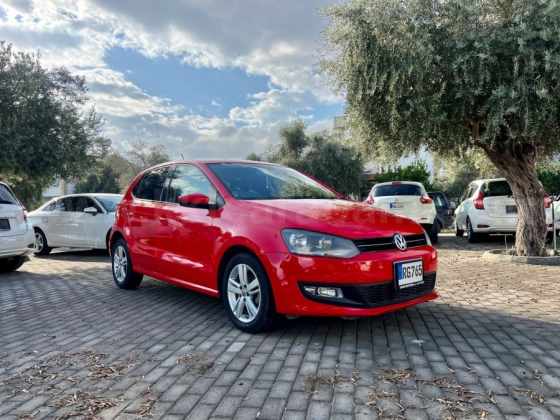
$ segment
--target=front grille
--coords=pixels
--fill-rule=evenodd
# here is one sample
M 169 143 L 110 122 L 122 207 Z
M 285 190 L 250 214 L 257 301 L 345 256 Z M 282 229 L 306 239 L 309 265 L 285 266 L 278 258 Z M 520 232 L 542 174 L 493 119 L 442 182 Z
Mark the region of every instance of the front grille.
M 394 242 L 392 237 L 385 237 L 381 238 L 361 239 L 353 241 L 359 251 L 363 253 L 370 252 L 375 252 L 393 250 L 397 250 L 396 244 Z M 415 234 L 413 235 L 403 235 L 407 243 L 407 248 L 413 248 L 428 245 L 424 234 Z
M 375 285 L 364 286 L 360 288 L 361 295 L 370 307 L 383 306 L 394 304 L 417 298 L 429 293 L 435 288 L 436 272 L 424 274 L 424 283 L 404 289 L 396 290 L 394 282 L 388 282 Z

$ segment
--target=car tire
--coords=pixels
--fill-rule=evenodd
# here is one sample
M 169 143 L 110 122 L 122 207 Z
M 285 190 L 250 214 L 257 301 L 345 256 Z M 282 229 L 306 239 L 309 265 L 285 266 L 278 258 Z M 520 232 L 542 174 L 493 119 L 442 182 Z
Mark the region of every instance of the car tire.
M 429 228 L 428 233 L 430 240 L 434 245 L 438 243 L 438 225 L 437 223 L 433 223 L 431 227 Z
M 0 273 L 7 273 L 12 272 L 20 268 L 24 263 L 26 261 L 26 257 L 20 256 L 18 257 L 11 258 L 7 259 L 4 259 L 0 260 Z
M 476 243 L 480 242 L 481 238 L 482 235 L 475 232 L 469 219 L 467 219 L 467 234 L 468 242 L 471 243 Z
M 235 255 L 228 263 L 222 277 L 222 300 L 227 313 L 233 324 L 242 331 L 250 333 L 256 333 L 268 330 L 277 325 L 279 317 L 275 309 L 273 294 L 268 276 L 263 266 L 256 256 L 246 252 Z
M 134 271 L 132 265 L 129 251 L 125 239 L 118 239 L 113 246 L 111 255 L 112 263 L 112 271 L 114 280 L 117 286 L 122 289 L 135 289 L 142 283 L 143 275 Z
M 458 225 L 456 220 L 455 223 L 455 236 L 458 237 L 463 237 L 464 233 L 464 230 L 458 228 Z
M 36 255 L 42 256 L 50 254 L 52 250 L 52 248 L 48 246 L 47 238 L 46 237 L 44 233 L 39 229 L 34 229 L 35 235 L 35 241 L 36 251 L 33 253 Z

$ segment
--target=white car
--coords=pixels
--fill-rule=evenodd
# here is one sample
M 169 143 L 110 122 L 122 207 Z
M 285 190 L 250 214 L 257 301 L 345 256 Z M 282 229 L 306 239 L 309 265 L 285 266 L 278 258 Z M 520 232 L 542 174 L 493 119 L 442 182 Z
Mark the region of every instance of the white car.
M 35 249 L 33 231 L 27 223 L 27 219 L 26 210 L 13 193 L 6 183 L 0 181 L 0 272 L 10 272 L 16 270 L 21 267 L 26 260 L 27 255 L 33 253 Z
M 495 179 L 484 179 L 471 182 L 465 191 L 455 212 L 455 230 L 456 236 L 463 236 L 467 232 L 469 242 L 473 243 L 477 242 L 490 234 L 515 234 L 518 220 L 517 206 L 510 187 L 505 178 L 497 178 Z M 542 199 L 545 207 L 547 230 L 552 231 L 552 221 L 551 198 L 547 196 Z
M 379 183 L 374 186 L 365 202 L 374 206 L 413 220 L 421 225 L 428 234 L 432 243 L 438 243 L 438 234 L 437 211 L 434 203 L 425 190 L 423 184 L 416 182 L 394 181 L 393 182 Z
M 52 249 L 57 247 L 74 248 L 108 249 L 108 240 L 115 218 L 115 211 L 123 196 L 115 194 L 76 194 L 61 197 L 51 200 L 36 210 L 28 214 L 29 222 L 34 229 L 35 235 L 36 255 L 48 255 Z

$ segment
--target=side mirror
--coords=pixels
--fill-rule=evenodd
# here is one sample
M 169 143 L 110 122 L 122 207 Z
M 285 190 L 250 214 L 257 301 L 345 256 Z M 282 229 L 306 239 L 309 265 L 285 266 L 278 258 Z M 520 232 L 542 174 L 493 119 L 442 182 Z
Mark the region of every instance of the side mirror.
M 91 214 L 93 216 L 95 216 L 98 212 L 98 210 L 94 207 L 88 207 L 83 210 L 84 213 Z
M 203 194 L 199 193 L 193 193 L 180 196 L 178 199 L 179 204 L 184 207 L 198 208 L 207 209 L 209 208 L 209 197 Z
M 454 201 L 450 201 L 452 202 L 449 202 L 449 208 L 452 210 L 456 210 L 457 206 L 457 205 Z

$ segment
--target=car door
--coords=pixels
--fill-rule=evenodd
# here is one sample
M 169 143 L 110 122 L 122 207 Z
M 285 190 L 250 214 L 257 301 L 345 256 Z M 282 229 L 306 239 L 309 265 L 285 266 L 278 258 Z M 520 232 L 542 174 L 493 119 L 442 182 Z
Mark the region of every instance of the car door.
M 195 287 L 213 290 L 212 284 L 214 279 L 214 274 L 212 268 L 214 244 L 219 235 L 218 229 L 213 226 L 213 210 L 180 206 L 178 199 L 181 195 L 200 193 L 210 197 L 212 202 L 216 201 L 217 191 L 203 172 L 194 165 L 175 165 L 166 193 L 166 202 L 163 206 L 158 221 L 158 271 L 164 276 Z
M 95 248 L 104 245 L 105 237 L 103 230 L 103 218 L 104 212 L 98 204 L 88 196 L 74 196 L 72 199 L 72 211 L 69 218 L 68 233 L 69 246 L 76 247 L 88 247 Z M 93 207 L 97 210 L 97 214 L 84 213 L 84 209 Z
M 128 244 L 133 262 L 136 266 L 146 271 L 157 272 L 157 231 L 159 211 L 161 207 L 162 192 L 171 166 L 164 166 L 155 168 L 145 173 L 142 178 L 136 185 L 132 191 L 133 199 L 127 207 L 127 215 L 130 227 L 130 231 L 131 243 Z
M 49 208 L 49 211 L 44 211 L 42 215 L 42 225 L 47 241 L 50 246 L 69 246 L 68 234 L 70 219 L 70 215 L 72 208 L 72 203 L 71 198 L 60 198 L 53 203 Z
M 456 224 L 459 229 L 464 229 L 466 226 L 466 219 L 468 214 L 469 204 L 469 198 L 473 195 L 475 186 L 471 184 L 468 186 L 460 200 L 460 204 L 455 213 L 456 220 Z

